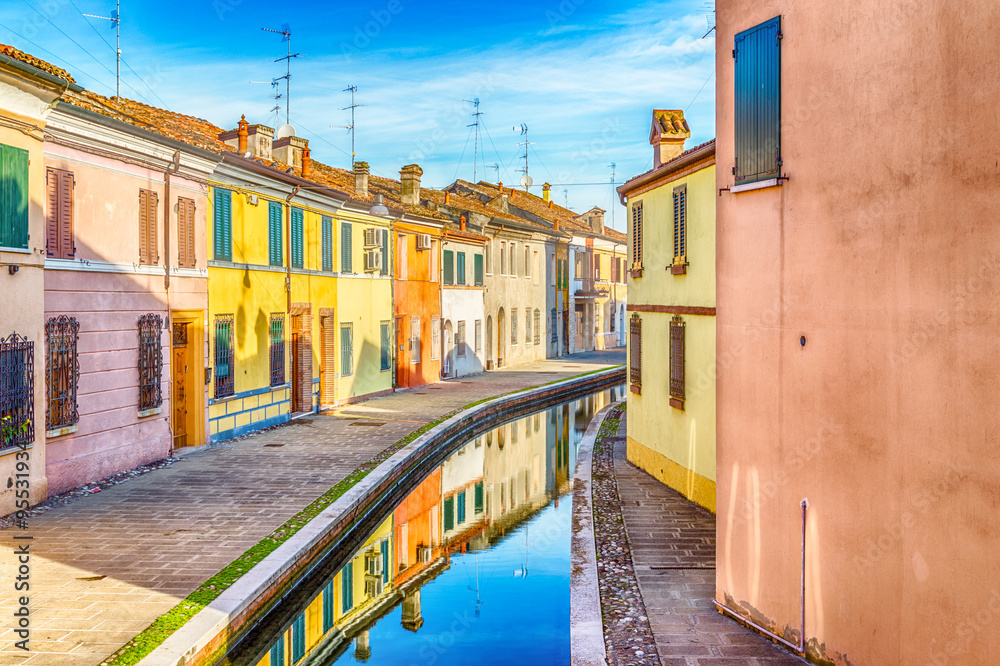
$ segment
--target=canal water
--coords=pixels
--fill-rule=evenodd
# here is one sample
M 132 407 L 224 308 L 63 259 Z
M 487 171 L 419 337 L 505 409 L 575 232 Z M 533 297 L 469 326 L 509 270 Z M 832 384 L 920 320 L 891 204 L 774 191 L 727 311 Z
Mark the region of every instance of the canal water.
M 616 387 L 500 425 L 463 444 L 415 487 L 382 521 L 341 569 L 310 594 L 311 601 L 284 630 L 272 636 L 252 663 L 261 666 L 311 665 L 434 666 L 479 664 L 570 665 L 569 616 L 570 549 L 572 516 L 572 484 L 577 448 L 596 411 L 623 396 L 623 387 Z

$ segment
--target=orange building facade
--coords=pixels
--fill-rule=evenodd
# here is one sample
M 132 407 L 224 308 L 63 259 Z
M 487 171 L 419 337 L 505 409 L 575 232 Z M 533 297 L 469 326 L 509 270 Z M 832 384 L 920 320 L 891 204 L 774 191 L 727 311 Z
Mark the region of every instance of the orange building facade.
M 393 230 L 395 337 L 395 386 L 399 388 L 412 388 L 438 381 L 441 376 L 441 361 L 440 244 L 441 226 L 407 219 L 396 223 Z

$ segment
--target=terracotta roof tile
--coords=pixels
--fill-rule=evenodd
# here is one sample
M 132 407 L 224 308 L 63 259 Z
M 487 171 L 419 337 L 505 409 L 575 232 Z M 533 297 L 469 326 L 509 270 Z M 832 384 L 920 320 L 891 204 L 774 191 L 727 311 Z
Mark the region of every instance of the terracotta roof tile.
M 76 83 L 75 80 L 69 72 L 48 62 L 21 51 L 9 45 L 0 44 L 0 54 L 4 55 L 12 59 L 31 66 L 70 83 Z
M 619 190 L 624 189 L 631 183 L 655 172 L 664 171 L 669 171 L 675 163 L 696 152 L 715 144 L 716 138 L 703 143 L 686 150 L 676 157 L 665 163 L 659 166 L 637 175 L 627 181 L 619 186 Z

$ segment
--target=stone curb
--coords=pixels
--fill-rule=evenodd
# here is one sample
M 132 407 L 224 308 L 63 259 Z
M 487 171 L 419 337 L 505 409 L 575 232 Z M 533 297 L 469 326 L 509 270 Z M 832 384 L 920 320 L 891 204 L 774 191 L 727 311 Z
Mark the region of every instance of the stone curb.
M 611 383 L 620 375 L 620 382 L 625 380 L 625 370 L 621 366 L 491 399 L 448 418 L 393 454 L 255 566 L 139 662 L 139 666 L 182 666 L 205 663 L 225 649 L 231 638 L 239 634 L 241 627 L 259 620 L 274 595 L 293 586 L 297 575 L 338 536 L 352 528 L 380 497 L 395 487 L 407 471 L 460 436 L 490 420 L 501 421 L 519 409 L 524 410 L 565 393 L 570 400 L 577 392 L 591 392 Z M 591 548 L 593 552 L 593 535 L 591 529 Z
M 574 666 L 605 666 L 607 662 L 597 567 L 592 505 L 592 469 L 593 449 L 601 426 L 608 412 L 619 403 L 614 403 L 604 407 L 595 415 L 582 438 L 577 454 L 573 488 L 573 505 L 571 557 L 570 608 L 571 662 Z

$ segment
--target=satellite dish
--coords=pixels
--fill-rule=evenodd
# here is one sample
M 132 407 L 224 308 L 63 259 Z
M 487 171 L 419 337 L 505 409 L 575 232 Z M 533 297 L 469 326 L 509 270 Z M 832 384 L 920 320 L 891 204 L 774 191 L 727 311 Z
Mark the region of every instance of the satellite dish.
M 296 136 L 293 126 L 289 124 L 285 124 L 278 129 L 275 134 L 275 139 L 280 139 L 288 137 L 292 137 Z
M 533 180 L 530 176 L 526 174 L 520 180 L 520 185 L 526 189 L 530 188 L 533 184 Z

